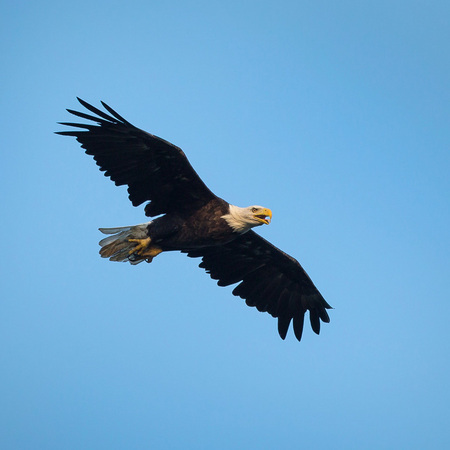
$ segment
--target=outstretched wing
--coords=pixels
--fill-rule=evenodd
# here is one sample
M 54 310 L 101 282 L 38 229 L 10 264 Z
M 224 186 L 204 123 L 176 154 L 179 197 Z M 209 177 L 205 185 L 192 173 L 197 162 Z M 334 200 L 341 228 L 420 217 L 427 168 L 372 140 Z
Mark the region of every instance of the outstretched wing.
M 107 105 L 101 102 L 110 115 L 77 98 L 82 105 L 96 116 L 72 110 L 67 110 L 74 115 L 95 122 L 86 124 L 64 122 L 60 124 L 77 128 L 75 130 L 58 132 L 57 134 L 75 136 L 88 155 L 92 155 L 98 166 L 117 186 L 128 185 L 129 198 L 135 207 L 146 201 L 152 201 L 145 208 L 146 216 L 153 216 L 176 211 L 180 213 L 197 208 L 215 197 L 194 170 L 181 149 L 162 139 L 137 128 L 128 122 Z
M 189 257 L 202 257 L 202 261 L 199 266 L 207 271 L 213 279 L 218 280 L 218 286 L 226 286 L 240 282 L 233 290 L 233 294 L 246 300 L 247 305 L 254 306 L 261 312 L 267 311 L 274 317 L 278 317 L 278 330 L 281 338 L 285 339 L 291 321 L 293 321 L 294 333 L 299 342 L 302 336 L 305 312 L 309 310 L 310 321 L 313 331 L 319 335 L 320 329 L 320 320 L 328 323 L 330 319 L 326 310 L 332 308 L 324 299 L 298 261 L 280 250 L 251 230 L 224 246 L 209 247 L 185 252 Z

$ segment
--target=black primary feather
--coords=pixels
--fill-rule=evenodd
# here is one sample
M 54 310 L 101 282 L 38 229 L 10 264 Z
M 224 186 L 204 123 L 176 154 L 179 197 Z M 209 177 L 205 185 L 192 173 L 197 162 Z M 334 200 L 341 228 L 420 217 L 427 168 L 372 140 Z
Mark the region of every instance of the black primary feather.
M 87 124 L 67 122 L 62 122 L 63 125 L 79 128 L 81 130 L 61 131 L 56 134 L 75 136 L 87 154 L 93 156 L 100 169 L 118 185 L 127 185 L 130 200 L 135 207 L 146 201 L 151 202 L 145 207 L 146 215 L 151 216 L 197 208 L 216 197 L 207 187 L 192 167 L 181 149 L 163 139 L 146 132 L 132 125 L 106 104 L 101 102 L 110 115 L 102 111 L 82 100 L 78 99 L 83 106 L 96 116 L 68 109 L 69 113 L 94 123 Z
M 302 336 L 305 311 L 309 310 L 310 320 L 313 331 L 319 335 L 320 329 L 320 321 L 330 322 L 326 309 L 331 309 L 330 305 L 326 302 L 298 261 L 280 250 L 251 230 L 232 241 L 219 247 L 210 247 L 184 252 L 191 257 L 201 257 L 202 261 L 199 266 L 207 271 L 220 287 L 234 283 L 239 283 L 232 291 L 233 295 L 238 296 L 246 300 L 247 305 L 256 307 L 259 311 L 266 311 L 274 317 L 278 317 L 278 331 L 281 338 L 285 339 L 290 323 L 293 319 L 294 333 L 299 342 Z M 238 267 L 239 271 L 234 269 Z

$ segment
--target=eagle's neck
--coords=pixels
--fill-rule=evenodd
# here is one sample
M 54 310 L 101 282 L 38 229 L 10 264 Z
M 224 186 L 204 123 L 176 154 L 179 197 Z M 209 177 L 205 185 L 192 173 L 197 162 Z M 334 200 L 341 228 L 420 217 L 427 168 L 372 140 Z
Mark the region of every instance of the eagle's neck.
M 242 208 L 231 204 L 229 206 L 229 213 L 225 215 L 221 216 L 233 230 L 235 232 L 243 234 L 244 233 L 254 226 L 254 224 L 250 222 L 246 219 L 248 213 L 246 208 Z

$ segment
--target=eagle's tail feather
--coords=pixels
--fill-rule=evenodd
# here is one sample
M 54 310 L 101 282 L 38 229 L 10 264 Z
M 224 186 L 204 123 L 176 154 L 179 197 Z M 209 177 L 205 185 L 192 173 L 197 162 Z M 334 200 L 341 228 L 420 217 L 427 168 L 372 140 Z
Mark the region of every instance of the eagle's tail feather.
M 134 265 L 146 261 L 150 262 L 151 258 L 139 251 L 134 251 L 139 246 L 135 243 L 139 240 L 143 240 L 148 239 L 147 229 L 149 222 L 133 226 L 109 228 L 100 228 L 99 230 L 104 234 L 111 235 L 98 242 L 101 247 L 99 253 L 104 258 L 108 258 L 112 261 L 127 261 Z

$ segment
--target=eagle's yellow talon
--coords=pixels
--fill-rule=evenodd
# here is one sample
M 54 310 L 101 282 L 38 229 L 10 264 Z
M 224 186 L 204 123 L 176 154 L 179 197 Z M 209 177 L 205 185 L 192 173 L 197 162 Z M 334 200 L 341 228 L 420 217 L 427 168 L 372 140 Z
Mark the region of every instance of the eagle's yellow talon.
M 150 262 L 156 256 L 162 252 L 162 249 L 156 246 L 150 246 L 151 240 L 149 237 L 144 239 L 128 239 L 129 242 L 134 242 L 138 244 L 135 247 L 129 251 L 129 255 L 135 254 L 142 257 L 146 257 Z
M 132 249 L 129 252 L 130 255 L 134 253 L 139 254 L 137 255 L 142 255 L 144 250 L 148 247 L 151 241 L 149 237 L 145 239 L 130 239 L 127 241 L 137 243 L 137 245 Z

